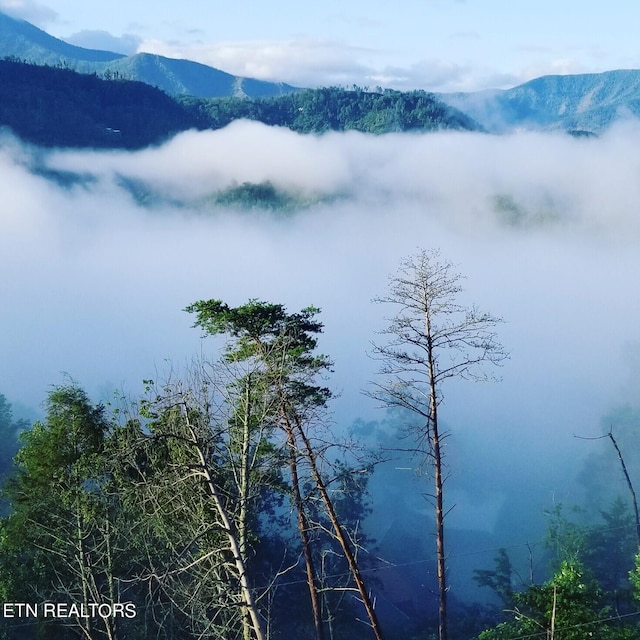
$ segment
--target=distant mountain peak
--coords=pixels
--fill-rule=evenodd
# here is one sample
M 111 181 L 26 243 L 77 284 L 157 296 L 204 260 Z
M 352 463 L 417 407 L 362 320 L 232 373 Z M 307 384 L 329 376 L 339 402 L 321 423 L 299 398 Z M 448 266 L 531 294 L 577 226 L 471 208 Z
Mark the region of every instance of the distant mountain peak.
M 503 132 L 519 128 L 535 130 L 557 130 L 589 132 L 597 134 L 622 117 L 640 117 L 640 70 L 628 69 L 619 69 L 605 72 L 567 75 L 549 75 L 536 78 L 510 89 L 478 92 L 438 95 L 443 101 L 467 113 L 490 131 Z
M 25 20 L 14 18 L 7 14 L 0 11 L 0 56 L 5 57 L 14 57 L 30 62 L 42 64 L 60 64 L 66 61 L 75 61 L 95 63 L 108 62 L 126 56 L 114 52 L 95 50 L 76 46 L 54 37 Z
M 189 60 L 168 58 L 148 53 L 140 53 L 129 56 L 114 52 L 90 49 L 73 45 L 52 36 L 28 22 L 14 18 L 0 11 L 0 58 L 11 58 L 35 64 L 66 67 L 82 73 L 92 73 L 140 81 L 158 88 L 172 95 L 192 95 L 198 97 L 267 97 L 293 92 L 298 88 L 288 85 L 237 77 L 215 68 Z

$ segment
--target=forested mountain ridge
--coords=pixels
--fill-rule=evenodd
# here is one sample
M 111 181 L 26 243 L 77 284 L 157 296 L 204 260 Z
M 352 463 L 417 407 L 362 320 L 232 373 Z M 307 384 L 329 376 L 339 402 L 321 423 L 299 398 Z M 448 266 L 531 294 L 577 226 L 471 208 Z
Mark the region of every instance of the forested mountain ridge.
M 259 121 L 269 125 L 284 126 L 300 133 L 316 133 L 355 130 L 368 133 L 383 133 L 407 131 L 460 130 L 479 130 L 479 126 L 468 116 L 436 99 L 432 94 L 422 91 L 403 92 L 390 90 L 372 92 L 356 87 L 350 90 L 338 87 L 316 88 L 272 98 L 240 101 L 232 99 L 200 100 L 182 98 L 178 101 L 187 106 L 206 122 L 208 127 L 219 128 L 236 119 L 243 118 Z
M 457 115 L 458 123 L 453 128 L 478 129 L 499 133 L 522 129 L 599 133 L 620 118 L 640 115 L 640 71 L 630 69 L 578 75 L 544 76 L 506 90 L 492 89 L 480 92 L 428 94 L 452 108 L 467 114 L 466 120 Z M 106 79 L 124 79 L 143 82 L 174 96 L 204 98 L 270 98 L 288 96 L 302 90 L 287 84 L 244 78 L 189 60 L 179 60 L 148 53 L 139 53 L 129 56 L 118 53 L 77 47 L 52 36 L 31 24 L 0 12 L 0 58 L 9 58 L 35 64 L 67 68 L 81 73 L 98 75 Z M 296 101 L 285 99 L 276 105 L 278 113 L 271 112 L 262 105 L 248 103 L 241 107 L 227 103 L 198 107 L 199 116 L 219 122 L 230 121 L 239 117 L 248 117 L 305 131 L 354 129 L 377 132 L 425 128 L 425 122 L 413 112 L 407 119 L 405 106 L 399 107 L 397 118 L 390 113 L 386 104 L 382 104 L 383 116 L 367 114 L 355 118 L 348 112 L 319 117 L 310 117 L 308 104 L 303 107 L 307 111 L 300 118 L 290 110 Z M 323 100 L 318 94 L 312 101 L 319 109 Z M 382 92 L 360 92 L 360 98 Z M 438 128 L 450 128 L 449 121 Z M 437 118 L 446 117 L 439 106 L 440 114 Z M 411 92 L 414 98 L 422 92 Z M 390 101 L 387 93 L 383 103 Z M 425 115 L 423 105 L 418 109 Z
M 86 64 L 85 71 L 94 71 L 93 65 L 100 64 L 126 57 L 124 55 L 113 52 L 88 49 L 72 45 L 50 35 L 26 21 L 15 19 L 0 11 L 0 57 L 12 56 L 43 65 L 69 64 L 75 60 L 79 71 Z
M 626 117 L 636 117 L 640 115 L 640 70 L 614 70 L 601 73 L 570 75 L 553 75 L 540 77 L 507 90 L 491 90 L 479 92 L 448 94 L 437 94 L 438 98 L 470 115 L 490 131 L 503 132 L 519 128 L 546 130 L 584 131 L 598 134 L 618 119 Z
M 593 74 L 543 76 L 506 90 L 490 90 L 475 92 L 430 94 L 447 105 L 468 115 L 467 123 L 474 121 L 490 132 L 501 133 L 517 129 L 554 130 L 574 132 L 599 133 L 620 118 L 640 115 L 640 70 L 616 70 Z M 96 74 L 107 79 L 113 78 L 144 82 L 173 96 L 194 96 L 198 98 L 265 98 L 283 96 L 298 92 L 299 88 L 280 82 L 270 82 L 237 76 L 197 62 L 169 58 L 149 53 L 139 53 L 129 56 L 114 52 L 89 49 L 72 45 L 54 37 L 23 20 L 16 20 L 0 11 L 0 58 L 9 58 L 39 65 L 59 66 L 88 74 Z M 376 124 L 373 117 L 350 128 L 365 130 L 403 130 L 402 115 L 396 119 L 396 129 L 388 113 Z M 218 113 L 224 121 L 227 105 L 204 108 L 209 115 Z M 350 115 L 343 114 L 343 122 L 354 122 Z M 321 123 L 320 130 L 339 128 Z M 419 120 L 407 128 L 423 128 Z M 248 112 L 256 111 L 254 107 L 245 107 Z M 296 120 L 291 113 L 288 120 Z M 278 119 L 271 114 L 267 119 Z M 466 125 L 461 128 L 478 128 Z M 319 130 L 316 125 L 309 130 Z
M 226 98 L 222 99 L 174 98 L 160 90 L 143 83 L 116 78 L 106 79 L 93 74 L 79 74 L 69 69 L 28 64 L 13 60 L 0 60 L 0 127 L 6 127 L 26 142 L 47 147 L 140 148 L 162 142 L 178 132 L 190 129 L 218 129 L 239 118 L 250 119 L 304 133 L 320 133 L 331 130 L 355 130 L 373 133 L 414 130 L 429 131 L 441 129 L 473 130 L 478 127 L 471 119 L 424 92 L 403 93 L 392 91 L 373 93 L 358 89 L 325 88 L 261 99 Z
M 94 75 L 79 74 L 67 69 L 26 64 L 8 60 L 0 60 L 0 127 L 6 128 L 26 142 L 46 147 L 140 148 L 161 141 L 178 132 L 195 126 L 195 122 L 187 109 L 161 91 L 141 82 L 103 80 Z
M 89 49 L 72 45 L 54 37 L 23 20 L 16 20 L 0 11 L 0 58 L 9 57 L 40 65 L 62 66 L 83 73 L 97 73 L 107 77 L 115 76 L 138 81 L 157 87 L 168 93 L 178 95 L 193 95 L 201 97 L 223 97 L 227 96 L 246 97 L 271 96 L 298 90 L 284 83 L 263 81 L 236 76 L 206 65 L 186 60 L 178 60 L 147 53 L 139 53 L 129 56 L 113 52 Z
M 147 53 L 139 53 L 132 56 L 124 57 L 111 61 L 98 70 L 105 77 L 118 77 L 141 81 L 158 88 L 174 96 L 186 95 L 204 98 L 228 97 L 245 98 L 269 97 L 295 92 L 296 88 L 286 84 L 270 82 L 236 76 L 203 64 L 183 59 L 174 59 Z

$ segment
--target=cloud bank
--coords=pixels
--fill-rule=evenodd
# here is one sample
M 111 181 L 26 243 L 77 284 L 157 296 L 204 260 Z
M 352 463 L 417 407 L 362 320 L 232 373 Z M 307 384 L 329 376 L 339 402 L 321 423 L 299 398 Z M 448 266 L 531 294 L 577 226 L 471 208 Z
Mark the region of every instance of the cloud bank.
M 132 55 L 136 53 L 140 44 L 141 40 L 139 36 L 131 34 L 124 34 L 120 36 L 115 36 L 108 32 L 103 30 L 82 30 L 66 38 L 65 41 L 76 46 L 87 48 L 120 53 L 126 55 Z
M 511 355 L 497 384 L 451 383 L 446 389 L 441 414 L 452 434 L 449 441 L 453 495 L 461 507 L 451 515 L 452 526 L 468 527 L 472 513 L 483 514 L 481 527 L 493 528 L 519 505 L 540 510 L 555 498 L 576 496 L 567 480 L 580 466 L 585 451 L 572 435 L 598 433 L 600 416 L 611 407 L 638 398 L 637 352 L 640 341 L 640 300 L 635 291 L 640 275 L 640 187 L 639 128 L 631 124 L 589 141 L 560 135 L 520 134 L 505 137 L 446 133 L 373 137 L 355 133 L 306 136 L 249 122 L 238 122 L 220 131 L 182 134 L 161 147 L 135 152 L 58 151 L 38 154 L 6 139 L 0 153 L 0 184 L 5 195 L 0 220 L 0 271 L 3 275 L 0 338 L 0 391 L 11 401 L 34 406 L 67 371 L 96 399 L 106 399 L 114 387 L 136 392 L 143 378 L 162 376 L 168 361 L 180 367 L 196 353 L 212 351 L 181 309 L 197 299 L 219 297 L 235 305 L 252 298 L 284 303 L 292 311 L 311 304 L 321 307 L 326 330 L 319 348 L 334 359 L 336 372 L 329 384 L 342 395 L 334 403 L 336 424 L 346 429 L 356 417 L 379 421 L 384 414 L 360 393 L 377 371 L 367 352 L 390 311 L 372 303 L 401 259 L 420 247 L 436 247 L 467 276 L 463 299 L 505 319 L 499 336 Z M 211 196 L 232 185 L 267 182 L 312 204 L 284 213 L 219 208 Z M 143 185 L 150 198 L 139 200 L 129 185 Z M 66 175 L 63 187 L 48 176 Z

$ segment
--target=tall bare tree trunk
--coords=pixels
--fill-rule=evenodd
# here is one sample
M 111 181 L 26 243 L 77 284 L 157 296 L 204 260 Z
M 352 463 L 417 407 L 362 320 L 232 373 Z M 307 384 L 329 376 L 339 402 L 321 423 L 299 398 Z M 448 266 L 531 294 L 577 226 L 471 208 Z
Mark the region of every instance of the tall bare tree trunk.
M 368 394 L 390 407 L 402 407 L 426 420 L 425 430 L 409 428 L 428 447 L 419 446 L 418 450 L 433 467 L 434 479 L 434 502 L 436 529 L 437 574 L 439 597 L 438 618 L 439 640 L 447 640 L 447 597 L 448 593 L 445 550 L 444 467 L 443 433 L 438 422 L 438 406 L 442 398 L 442 384 L 446 379 L 458 377 L 482 380 L 488 377 L 480 370 L 485 363 L 499 365 L 507 356 L 493 329 L 501 320 L 478 310 L 475 306 L 465 307 L 455 301 L 462 290 L 460 283 L 462 276 L 454 271 L 451 262 L 441 262 L 437 250 L 422 251 L 402 260 L 399 270 L 389 281 L 388 294 L 375 301 L 396 305 L 398 310 L 382 333 L 391 336 L 386 345 L 375 346 L 375 351 L 383 362 L 381 373 L 387 377 L 387 382 L 375 385 L 376 390 Z
M 436 544 L 437 574 L 439 596 L 438 613 L 438 624 L 439 640 L 447 640 L 448 636 L 447 605 L 447 584 L 445 546 L 444 509 L 444 490 L 443 457 L 441 447 L 441 437 L 438 422 L 438 404 L 433 347 L 431 337 L 431 329 L 430 316 L 428 311 L 425 315 L 425 328 L 427 339 L 427 349 L 429 388 L 429 416 L 427 428 L 429 438 L 431 442 L 434 470 L 435 496 Z
M 245 409 L 243 413 L 240 470 L 240 483 L 238 533 L 240 552 L 242 558 L 247 558 L 248 538 L 248 499 L 250 466 L 249 461 L 250 450 L 251 404 L 251 374 L 247 374 L 244 398 Z M 245 608 L 243 619 L 243 634 L 244 640 L 250 640 L 252 623 L 249 611 Z
M 289 461 L 294 501 L 297 514 L 298 525 L 305 562 L 306 573 L 312 608 L 316 640 L 324 640 L 324 631 L 317 582 L 317 575 L 311 549 L 308 521 L 304 509 L 303 501 L 300 489 L 297 459 L 298 452 L 294 432 L 289 428 L 286 433 L 289 450 Z
M 636 541 L 640 550 L 640 516 L 636 494 L 623 457 L 621 452 L 611 430 L 610 429 L 608 436 L 612 442 L 620 461 L 622 470 L 631 496 L 634 512 L 634 516 L 636 531 Z
M 265 640 L 264 633 L 254 597 L 249 585 L 245 562 L 240 550 L 238 539 L 233 525 L 225 508 L 218 489 L 211 475 L 202 447 L 199 443 L 194 429 L 190 422 L 186 405 L 184 413 L 192 444 L 197 452 L 200 463 L 200 474 L 204 477 L 223 529 L 226 535 L 233 558 L 239 582 L 242 601 L 248 612 L 252 623 L 255 640 Z
M 316 455 L 306 434 L 300 422 L 296 420 L 296 427 L 304 446 L 304 453 L 310 467 L 314 481 L 324 504 L 336 538 L 341 546 L 367 614 L 372 629 L 377 640 L 384 640 L 375 610 L 367 590 L 349 540 L 342 527 L 317 465 Z M 291 429 L 289 418 L 285 414 L 285 421 Z

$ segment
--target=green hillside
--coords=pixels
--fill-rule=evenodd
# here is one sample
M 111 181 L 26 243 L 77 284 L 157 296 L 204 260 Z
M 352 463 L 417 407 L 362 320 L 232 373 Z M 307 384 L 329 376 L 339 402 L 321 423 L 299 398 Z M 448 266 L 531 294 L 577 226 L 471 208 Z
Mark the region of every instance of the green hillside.
M 423 91 L 403 92 L 388 90 L 377 92 L 371 92 L 358 88 L 349 90 L 337 87 L 311 89 L 268 99 L 243 100 L 233 99 L 198 100 L 183 98 L 180 102 L 189 107 L 197 118 L 211 128 L 223 127 L 232 121 L 241 118 L 259 121 L 269 125 L 283 126 L 301 133 L 317 133 L 353 130 L 378 134 L 407 131 L 431 131 L 443 129 L 464 130 L 478 130 L 478 125 L 468 116 L 436 99 L 433 95 Z
M 324 88 L 269 98 L 254 99 L 228 98 L 211 100 L 192 98 L 175 99 L 158 89 L 144 83 L 115 78 L 105 79 L 93 74 L 80 74 L 65 68 L 33 65 L 13 60 L 0 60 L 0 126 L 9 129 L 25 141 L 47 147 L 139 148 L 162 142 L 176 133 L 190 129 L 216 129 L 242 118 L 285 127 L 301 133 L 354 130 L 379 134 L 404 131 L 430 131 L 443 129 L 472 130 L 478 128 L 471 119 L 424 92 L 369 92 L 359 89 Z
M 95 75 L 79 74 L 67 69 L 34 65 L 0 59 L 0 126 L 7 128 L 25 141 L 45 147 L 78 147 L 139 148 L 162 141 L 173 134 L 195 126 L 188 111 L 165 93 L 141 82 L 104 80 Z
M 4 57 L 11 56 L 42 65 L 46 64 L 55 65 L 64 63 L 68 65 L 73 61 L 74 67 L 80 70 L 93 70 L 93 65 L 100 65 L 125 56 L 112 52 L 88 49 L 69 44 L 50 35 L 26 21 L 13 18 L 0 11 L 0 56 Z
M 494 90 L 471 93 L 443 94 L 438 96 L 443 101 L 469 114 L 490 131 L 503 132 L 519 128 L 538 130 L 558 130 L 596 134 L 602 132 L 619 119 L 640 116 L 640 71 L 631 69 L 610 71 L 594 74 L 562 75 L 543 76 L 506 90 Z
M 192 96 L 204 98 L 215 97 L 269 97 L 297 91 L 294 87 L 285 84 L 241 78 L 209 66 L 188 60 L 175 59 L 147 53 L 139 53 L 132 56 L 124 57 L 100 66 L 98 72 L 105 77 L 116 76 L 123 78 L 138 80 L 159 88 L 173 96 Z

